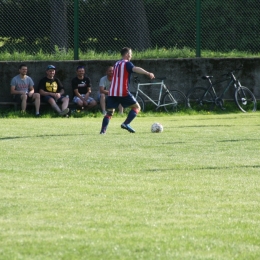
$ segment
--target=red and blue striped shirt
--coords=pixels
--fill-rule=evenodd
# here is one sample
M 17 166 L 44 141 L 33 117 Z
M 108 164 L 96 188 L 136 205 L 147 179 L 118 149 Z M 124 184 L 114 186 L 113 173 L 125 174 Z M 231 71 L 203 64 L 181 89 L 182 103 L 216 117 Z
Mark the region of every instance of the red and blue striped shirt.
M 132 70 L 134 66 L 130 61 L 126 60 L 120 60 L 119 62 L 118 60 L 114 66 L 114 69 L 113 76 L 109 92 L 109 96 L 127 96 L 129 92 L 129 86 Z

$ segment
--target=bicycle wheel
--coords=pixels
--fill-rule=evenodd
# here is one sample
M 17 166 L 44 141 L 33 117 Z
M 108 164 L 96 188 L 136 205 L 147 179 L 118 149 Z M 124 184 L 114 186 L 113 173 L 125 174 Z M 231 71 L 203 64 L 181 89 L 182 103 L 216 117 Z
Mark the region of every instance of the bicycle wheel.
M 143 98 L 139 95 L 136 96 L 136 93 L 132 92 L 130 93 L 135 97 L 141 108 L 141 111 L 144 112 L 145 110 L 145 102 Z
M 201 111 L 210 111 L 214 109 L 215 103 L 213 96 L 209 90 L 206 94 L 207 89 L 202 87 L 196 87 L 192 89 L 191 90 L 188 94 L 187 98 L 188 102 L 188 107 L 194 110 Z
M 257 108 L 257 102 L 255 97 L 253 93 L 246 87 L 240 86 L 242 87 L 240 87 L 236 89 L 234 98 L 237 105 L 239 109 L 243 112 L 251 112 L 249 111 L 255 112 Z
M 166 112 L 177 112 L 181 110 L 184 110 L 187 106 L 187 99 L 185 95 L 185 94 L 178 90 L 168 90 L 164 95 L 162 98 L 162 104 Z

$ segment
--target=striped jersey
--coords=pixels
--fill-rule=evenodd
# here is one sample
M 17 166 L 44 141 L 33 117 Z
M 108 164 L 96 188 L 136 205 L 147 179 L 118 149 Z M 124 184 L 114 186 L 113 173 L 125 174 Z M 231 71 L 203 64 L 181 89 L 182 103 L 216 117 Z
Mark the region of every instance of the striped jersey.
M 129 86 L 132 70 L 134 66 L 130 61 L 126 60 L 120 60 L 119 62 L 118 60 L 114 66 L 114 69 L 113 76 L 109 92 L 109 96 L 127 96 L 129 92 Z

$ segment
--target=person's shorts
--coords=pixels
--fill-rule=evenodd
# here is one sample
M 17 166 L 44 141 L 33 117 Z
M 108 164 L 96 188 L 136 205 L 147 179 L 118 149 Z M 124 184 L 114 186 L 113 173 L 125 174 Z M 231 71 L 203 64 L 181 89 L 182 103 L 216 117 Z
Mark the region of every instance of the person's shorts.
M 123 97 L 113 96 L 108 96 L 107 99 L 107 103 L 106 108 L 109 109 L 114 109 L 116 108 L 121 104 L 123 108 L 126 108 L 133 105 L 137 103 L 137 102 L 134 96 L 130 93 L 128 93 L 128 95 Z
M 17 95 L 13 95 L 13 100 L 18 103 L 22 102 L 21 101 L 21 94 L 15 94 Z M 27 103 L 32 103 L 33 101 L 32 97 L 29 97 L 27 94 Z
M 49 99 L 51 99 L 51 98 L 55 100 L 55 98 L 52 96 L 48 95 L 46 96 L 41 96 L 41 100 L 46 103 L 48 103 Z M 62 96 L 57 100 L 56 101 L 56 103 L 62 103 L 62 98 L 63 100 L 64 96 Z
M 75 96 L 74 97 L 72 101 L 76 104 L 77 104 L 79 100 L 81 100 L 79 97 Z M 88 96 L 87 102 L 86 100 L 87 104 L 91 103 L 94 99 L 95 98 L 89 97 Z M 85 94 L 81 94 L 81 97 L 84 98 L 85 98 Z

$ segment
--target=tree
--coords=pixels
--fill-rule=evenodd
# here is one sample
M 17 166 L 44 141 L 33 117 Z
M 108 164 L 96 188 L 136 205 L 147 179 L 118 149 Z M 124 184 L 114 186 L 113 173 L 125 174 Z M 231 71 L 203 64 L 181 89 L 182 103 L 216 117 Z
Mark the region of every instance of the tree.
M 123 0 L 123 5 L 124 21 L 125 33 L 126 41 L 127 45 L 133 49 L 139 50 L 144 50 L 152 46 L 151 45 L 151 44 L 149 31 L 144 3 L 142 0 Z

